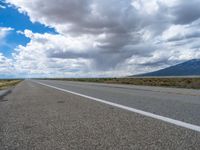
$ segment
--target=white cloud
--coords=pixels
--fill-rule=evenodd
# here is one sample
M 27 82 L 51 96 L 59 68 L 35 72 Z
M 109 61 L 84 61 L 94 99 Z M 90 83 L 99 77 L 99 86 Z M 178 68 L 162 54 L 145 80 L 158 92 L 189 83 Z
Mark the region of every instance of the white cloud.
M 0 74 L 4 74 L 4 75 L 8 74 L 8 75 L 15 72 L 13 65 L 12 59 L 9 59 L 2 55 L 4 54 L 0 53 Z
M 12 28 L 8 27 L 0 27 L 0 40 L 1 40 L 6 37 L 9 32 L 13 30 Z
M 188 39 L 195 38 L 200 38 L 200 32 L 199 25 L 189 24 L 191 25 L 174 25 L 170 26 L 170 28 L 164 31 L 162 35 L 162 38 L 167 41 L 176 41 Z
M 32 22 L 37 22 L 53 28 L 57 31 L 57 34 L 42 33 L 34 33 L 29 30 L 21 31 L 17 32 L 24 35 L 31 40 L 26 46 L 18 46 L 14 55 L 15 66 L 20 72 L 24 72 L 32 74 L 45 74 L 49 75 L 53 74 L 62 75 L 78 75 L 82 74 L 91 76 L 95 75 L 104 76 L 113 75 L 117 76 L 134 73 L 142 72 L 140 65 L 143 65 L 144 71 L 148 71 L 170 65 L 176 62 L 194 58 L 199 58 L 200 48 L 199 39 L 200 15 L 199 6 L 200 2 L 197 0 L 186 1 L 176 0 L 153 0 L 149 1 L 143 0 L 69 0 L 60 0 L 56 1 L 52 0 L 34 0 L 30 1 L 22 0 L 7 0 L 8 3 L 13 5 L 22 13 L 27 14 Z
M 81 53 L 85 51 L 84 47 L 90 46 L 90 43 L 88 43 L 88 39 L 86 37 L 82 37 L 74 38 L 70 37 L 68 38 L 61 35 L 55 35 L 46 33 L 46 34 L 33 33 L 29 30 L 25 30 L 23 34 L 27 37 L 30 38 L 30 42 L 25 46 L 20 45 L 15 49 L 16 53 L 13 53 L 14 61 L 15 61 L 14 65 L 16 69 L 20 73 L 25 73 L 28 75 L 34 74 L 39 76 L 40 75 L 55 76 L 59 76 L 67 74 L 77 74 L 77 72 L 82 72 L 86 71 L 87 67 L 88 64 L 89 66 L 89 61 L 83 58 L 73 58 L 73 57 L 68 59 L 54 58 L 50 55 L 53 55 L 57 53 L 73 53 L 74 50 L 76 50 L 76 53 Z M 84 41 L 85 39 L 85 42 L 81 42 L 79 41 Z

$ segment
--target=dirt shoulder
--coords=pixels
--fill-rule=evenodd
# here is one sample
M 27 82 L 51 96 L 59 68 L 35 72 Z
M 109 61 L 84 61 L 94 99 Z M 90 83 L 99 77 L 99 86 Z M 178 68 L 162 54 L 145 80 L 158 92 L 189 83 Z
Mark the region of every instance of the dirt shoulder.
M 12 87 L 16 85 L 22 81 L 23 80 L 17 80 L 13 79 L 15 80 L 0 80 L 0 90 L 1 90 L 8 89 L 6 88 Z

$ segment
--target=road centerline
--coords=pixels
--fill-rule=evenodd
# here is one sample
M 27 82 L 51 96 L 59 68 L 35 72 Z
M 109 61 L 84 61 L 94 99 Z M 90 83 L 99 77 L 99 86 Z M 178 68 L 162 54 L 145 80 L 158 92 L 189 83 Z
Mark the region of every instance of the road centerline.
M 32 81 L 34 82 L 41 85 L 49 87 L 55 89 L 65 92 L 80 96 L 85 98 L 89 99 L 106 104 L 119 108 L 136 113 L 141 115 L 155 119 L 160 120 L 164 122 L 172 124 L 177 126 L 182 127 L 193 130 L 199 132 L 200 132 L 200 126 L 196 125 L 181 121 L 167 117 L 166 117 L 152 113 L 145 111 L 137 109 L 130 107 L 115 103 L 107 101 L 103 99 L 97 98 L 90 96 L 82 94 L 68 90 L 54 86 L 46 84 L 41 82 L 36 81 Z

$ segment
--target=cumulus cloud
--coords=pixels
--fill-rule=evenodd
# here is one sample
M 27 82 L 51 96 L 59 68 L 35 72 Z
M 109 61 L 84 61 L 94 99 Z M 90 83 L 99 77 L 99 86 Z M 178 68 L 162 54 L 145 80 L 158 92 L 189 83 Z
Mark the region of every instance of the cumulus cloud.
M 38 22 L 56 30 L 57 34 L 51 34 L 47 33 L 41 34 L 26 30 L 22 32 L 31 41 L 25 46 L 19 46 L 13 55 L 16 62 L 15 65 L 17 69 L 25 72 L 31 69 L 30 73 L 51 74 L 57 72 L 57 74 L 75 74 L 91 72 L 96 75 L 123 75 L 148 71 L 164 67 L 185 60 L 200 57 L 199 40 L 200 33 L 199 29 L 200 25 L 200 21 L 199 0 L 192 0 L 188 1 L 178 0 L 153 0 L 149 1 L 143 0 L 69 0 L 34 0 L 30 1 L 22 0 L 5 0 L 20 12 L 29 16 L 32 22 Z M 142 64 L 143 70 L 141 68 Z
M 84 37 L 76 39 L 76 41 L 70 37 L 68 38 L 61 35 L 54 35 L 47 33 L 45 34 L 33 33 L 29 30 L 26 30 L 22 33 L 28 38 L 30 38 L 30 42 L 25 46 L 20 45 L 16 48 L 14 54 L 13 52 L 14 65 L 17 71 L 21 73 L 25 73 L 28 75 L 35 75 L 42 76 L 40 75 L 48 76 L 53 75 L 57 76 L 61 76 L 67 74 L 75 74 L 78 72 L 84 71 L 87 69 L 86 66 L 89 65 L 87 60 L 81 57 L 77 58 L 70 57 L 69 59 L 61 59 L 53 57 L 51 56 L 59 52 L 70 52 L 71 49 L 73 51 L 75 48 L 78 54 L 78 52 L 86 51 L 85 50 L 83 46 L 85 46 L 83 41 L 85 38 L 85 43 L 86 45 L 88 41 L 89 40 Z
M 199 26 L 200 20 L 197 20 L 199 21 L 192 23 L 194 24 L 184 25 L 171 25 L 170 28 L 169 28 L 163 32 L 162 37 L 163 40 L 170 41 L 178 41 L 188 39 L 197 38 L 197 41 L 200 36 L 200 31 Z
M 8 27 L 0 27 L 0 40 L 1 40 L 6 37 L 9 32 L 13 30 L 12 28 Z
M 2 74 L 6 75 L 7 74 L 8 75 L 14 72 L 15 72 L 13 65 L 12 59 L 9 59 L 5 57 L 1 52 L 0 55 L 0 74 Z

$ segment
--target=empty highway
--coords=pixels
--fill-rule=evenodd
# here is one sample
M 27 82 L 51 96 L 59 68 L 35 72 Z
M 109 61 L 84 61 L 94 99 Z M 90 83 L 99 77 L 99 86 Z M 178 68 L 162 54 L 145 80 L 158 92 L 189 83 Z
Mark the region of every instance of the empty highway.
M 25 80 L 19 84 L 6 96 L 0 98 L 0 149 L 17 149 L 21 150 L 30 149 L 87 149 L 156 149 L 199 149 L 200 145 L 200 91 L 198 90 L 169 88 L 151 87 L 127 85 L 102 84 L 98 83 L 88 83 L 52 80 Z

